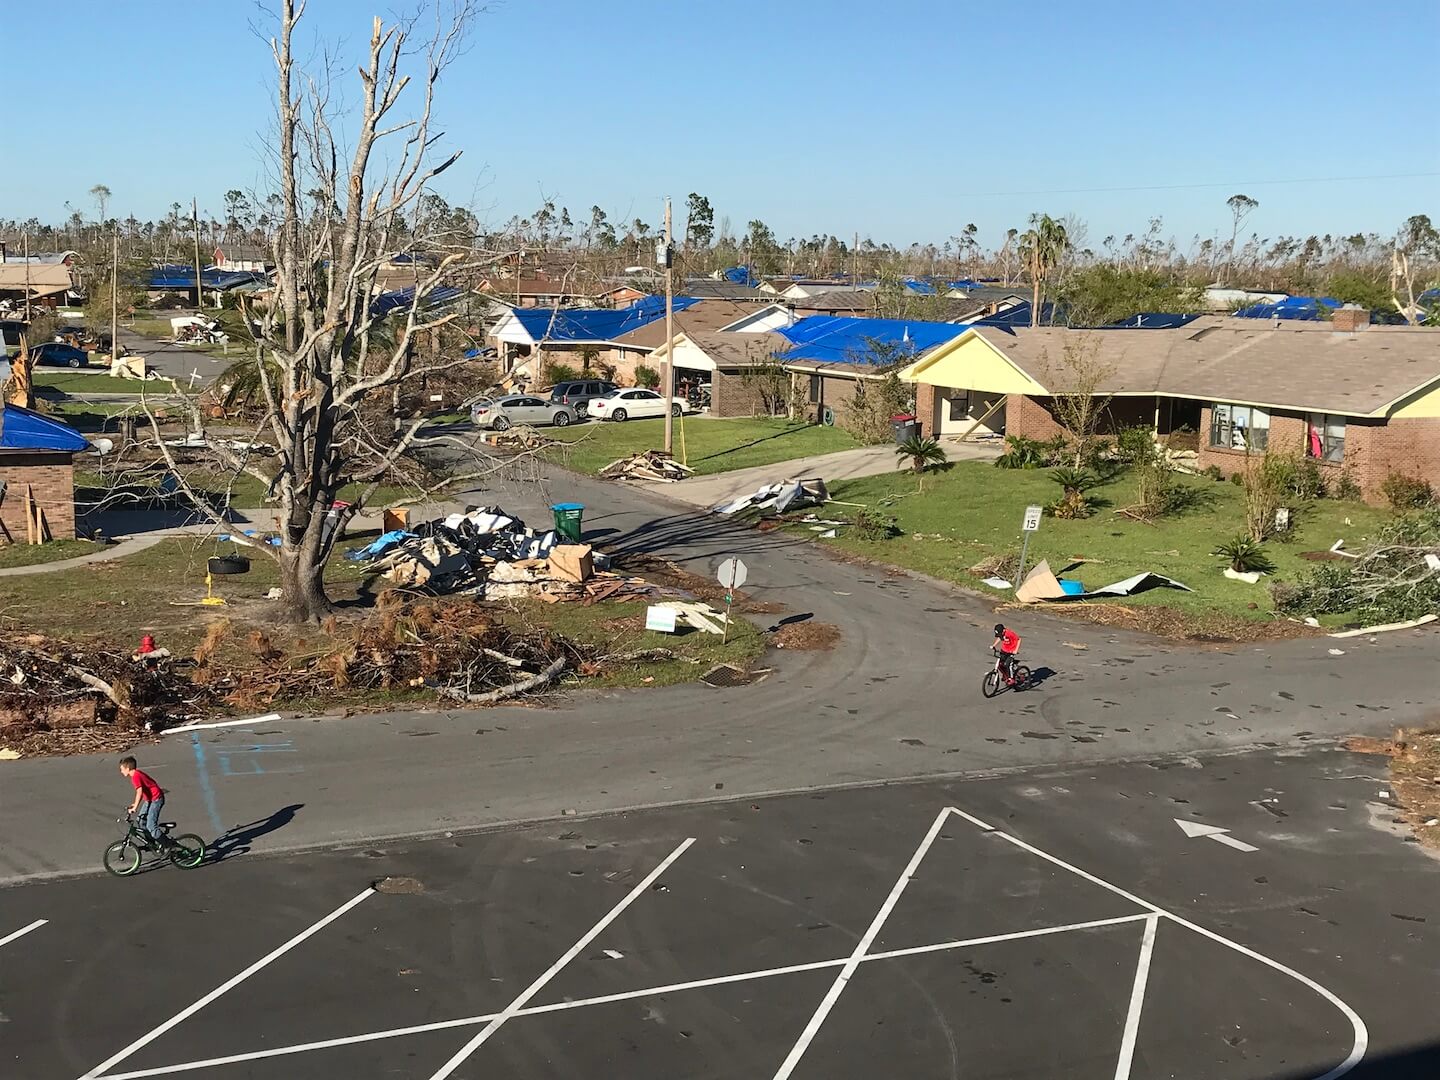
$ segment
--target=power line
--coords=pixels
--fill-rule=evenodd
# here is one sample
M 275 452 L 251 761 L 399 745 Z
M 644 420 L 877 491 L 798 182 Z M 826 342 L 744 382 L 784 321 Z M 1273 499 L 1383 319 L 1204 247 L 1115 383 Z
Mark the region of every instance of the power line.
M 953 197 L 964 198 L 1068 194 L 1115 193 L 1216 188 L 1241 190 L 1252 187 L 1277 185 L 1363 181 L 1440 177 L 1440 172 L 1420 172 L 1420 173 L 1386 174 L 1361 176 L 1318 177 L 1270 180 L 1257 180 L 1237 182 L 1174 184 L 1164 185 L 1103 187 L 1014 191 L 997 191 L 962 193 Z

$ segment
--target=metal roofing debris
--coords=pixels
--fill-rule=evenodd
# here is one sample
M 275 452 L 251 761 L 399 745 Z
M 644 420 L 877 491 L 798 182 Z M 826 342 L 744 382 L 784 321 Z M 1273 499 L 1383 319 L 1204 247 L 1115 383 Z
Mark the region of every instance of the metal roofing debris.
M 80 452 L 90 448 L 88 441 L 72 428 L 27 409 L 6 403 L 0 411 L 0 450 L 27 450 L 65 452 Z
M 897 347 L 912 357 L 958 336 L 969 327 L 963 324 L 818 315 L 802 319 L 777 331 L 792 343 L 784 356 L 785 362 L 808 361 L 819 363 L 874 364 L 885 358 L 876 355 L 876 344 Z
M 664 297 L 651 295 L 643 298 L 628 307 L 617 309 L 570 309 L 520 308 L 512 309 L 512 313 L 535 342 L 601 342 L 610 341 L 664 317 Z M 696 299 L 688 297 L 674 297 L 673 304 L 674 311 L 682 311 L 698 303 Z

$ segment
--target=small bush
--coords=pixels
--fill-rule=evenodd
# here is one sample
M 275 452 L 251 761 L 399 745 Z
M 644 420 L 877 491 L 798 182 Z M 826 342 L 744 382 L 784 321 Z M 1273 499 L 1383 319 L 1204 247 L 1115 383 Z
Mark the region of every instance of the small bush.
M 1227 560 L 1230 569 L 1238 573 L 1247 573 L 1256 572 L 1264 574 L 1272 573 L 1276 568 L 1260 544 L 1247 536 L 1238 536 L 1219 545 L 1212 553 Z
M 635 372 L 635 381 L 637 386 L 649 389 L 656 389 L 660 383 L 660 375 L 656 370 L 645 365 L 637 365 Z
M 1239 487 L 1244 485 L 1244 478 L 1243 474 L 1237 472 L 1230 475 L 1229 480 L 1233 485 Z
M 1344 469 L 1336 480 L 1331 492 L 1332 498 L 1342 501 L 1357 502 L 1363 500 L 1363 493 L 1360 485 L 1350 469 Z
M 560 382 L 572 381 L 581 377 L 578 371 L 571 365 L 560 363 L 551 362 L 544 365 L 544 378 L 547 385 L 553 385 Z
M 888 540 L 901 534 L 896 517 L 863 507 L 856 515 L 853 523 L 854 535 L 865 542 L 878 542 Z
M 1381 485 L 1381 491 L 1394 511 L 1399 512 L 1425 508 L 1434 502 L 1434 491 L 1429 481 L 1419 477 L 1410 476 L 1397 472 L 1391 472 Z
M 1352 586 L 1352 570 L 1350 566 L 1322 562 L 1295 583 L 1276 583 L 1270 591 L 1277 610 L 1283 614 L 1313 617 L 1347 611 L 1355 605 L 1355 595 Z
M 1329 493 L 1327 483 L 1319 462 L 1315 458 L 1306 458 L 1302 461 L 1292 462 L 1288 478 L 1288 491 L 1302 501 L 1326 498 Z
M 1072 520 L 1090 517 L 1095 511 L 1095 500 L 1086 493 L 1099 482 L 1094 473 L 1084 469 L 1061 467 L 1053 470 L 1049 477 L 1062 487 L 1062 497 L 1046 508 L 1054 518 Z
M 1004 469 L 1038 469 L 1046 463 L 1045 445 L 1037 440 L 1017 435 L 1010 435 L 1005 438 L 1007 449 L 995 462 L 996 467 Z
M 1124 428 L 1117 435 L 1114 447 L 1114 453 L 1121 461 L 1132 464 L 1156 456 L 1156 446 L 1152 429 L 1144 426 Z
M 1218 465 L 1212 464 L 1204 469 L 1202 474 L 1214 481 L 1218 482 L 1223 481 L 1225 477 L 1223 472 Z

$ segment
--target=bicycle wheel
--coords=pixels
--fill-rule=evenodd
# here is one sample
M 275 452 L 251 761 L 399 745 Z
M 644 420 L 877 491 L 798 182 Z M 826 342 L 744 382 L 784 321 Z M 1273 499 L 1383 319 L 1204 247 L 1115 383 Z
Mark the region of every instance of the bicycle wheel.
M 1029 668 L 1023 665 L 1018 665 L 1014 670 L 1014 689 L 1019 690 L 1025 689 L 1029 684 L 1031 677 L 1031 672 Z
M 187 869 L 199 866 L 205 858 L 206 848 L 202 838 L 194 834 L 184 834 L 172 838 L 167 853 L 169 859 L 175 865 Z
M 982 682 L 982 692 L 985 698 L 993 698 L 1000 691 L 1000 680 L 997 672 L 993 670 L 986 673 Z
M 127 876 L 136 872 L 141 866 L 141 852 L 126 838 L 111 844 L 104 850 L 103 861 L 106 870 L 114 876 Z

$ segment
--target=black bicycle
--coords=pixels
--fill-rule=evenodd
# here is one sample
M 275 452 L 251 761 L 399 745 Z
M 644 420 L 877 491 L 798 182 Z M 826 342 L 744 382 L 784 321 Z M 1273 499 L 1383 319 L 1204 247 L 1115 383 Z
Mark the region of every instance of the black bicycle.
M 176 866 L 187 869 L 199 866 L 205 859 L 206 847 L 202 838 L 194 834 L 182 834 L 171 838 L 168 832 L 176 826 L 173 822 L 161 823 L 162 837 L 158 843 L 141 828 L 133 814 L 116 820 L 127 825 L 126 836 L 105 848 L 103 856 L 104 868 L 114 876 L 129 876 L 140 870 L 146 853 L 150 852 L 167 859 Z

